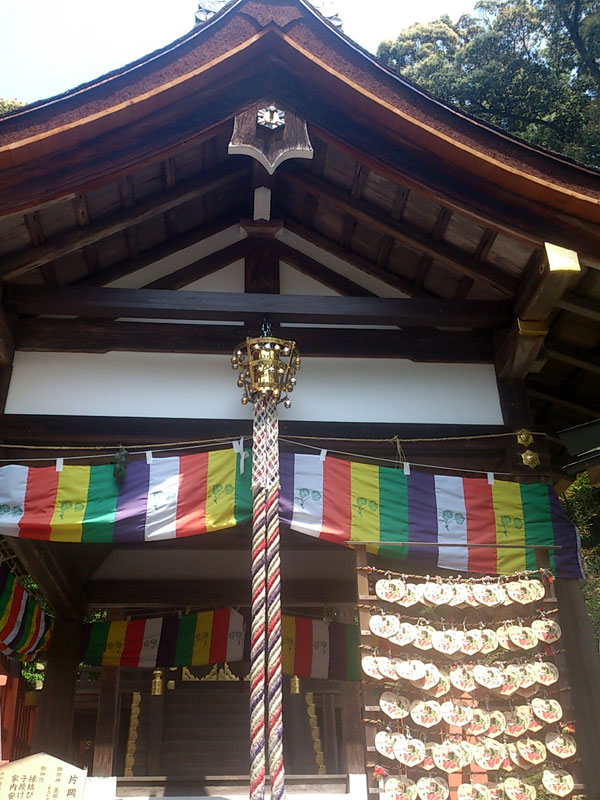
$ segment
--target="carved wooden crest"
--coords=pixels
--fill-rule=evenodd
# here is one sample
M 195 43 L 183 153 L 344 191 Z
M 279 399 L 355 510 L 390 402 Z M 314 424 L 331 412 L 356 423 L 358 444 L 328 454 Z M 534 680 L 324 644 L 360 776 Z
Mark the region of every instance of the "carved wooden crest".
M 306 122 L 291 112 L 270 101 L 261 101 L 235 117 L 233 134 L 228 147 L 229 154 L 239 154 L 253 157 L 272 175 L 280 164 L 291 158 L 313 159 L 313 150 L 307 130 Z

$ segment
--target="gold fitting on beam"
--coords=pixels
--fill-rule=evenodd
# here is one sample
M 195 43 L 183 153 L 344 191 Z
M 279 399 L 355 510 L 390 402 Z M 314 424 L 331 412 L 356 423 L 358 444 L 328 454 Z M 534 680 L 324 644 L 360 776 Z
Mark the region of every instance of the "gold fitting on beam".
M 567 271 L 580 272 L 581 268 L 577 252 L 546 242 L 544 244 L 550 272 L 561 271 Z
M 516 434 L 517 443 L 522 446 L 528 447 L 534 442 L 534 438 L 531 432 L 526 429 L 520 429 Z
M 548 325 L 546 320 L 523 320 L 517 317 L 517 327 L 519 336 L 540 337 L 545 337 L 548 333 Z
M 158 668 L 153 671 L 153 677 L 151 687 L 151 696 L 163 696 L 163 670 Z
M 540 459 L 539 454 L 533 451 L 528 449 L 521 454 L 523 464 L 533 470 L 540 465 Z
M 292 695 L 298 695 L 301 693 L 300 678 L 296 675 L 292 675 L 290 678 L 290 691 Z

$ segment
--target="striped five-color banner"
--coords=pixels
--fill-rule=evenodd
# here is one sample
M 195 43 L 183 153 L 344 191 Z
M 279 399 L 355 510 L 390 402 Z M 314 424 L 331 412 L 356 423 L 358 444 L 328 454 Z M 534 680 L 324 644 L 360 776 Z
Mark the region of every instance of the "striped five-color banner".
M 486 478 L 467 478 L 412 471 L 408 476 L 403 470 L 347 461 L 326 456 L 281 453 L 281 475 L 280 516 L 292 529 L 333 542 L 368 542 L 373 552 L 392 557 L 411 557 L 445 569 L 493 574 L 509 574 L 537 567 L 535 547 L 550 547 L 551 568 L 559 577 L 578 578 L 582 576 L 578 531 L 567 517 L 553 488 L 547 485 L 497 481 L 490 484 Z
M 232 609 L 218 609 L 198 613 L 155 618 L 93 623 L 84 626 L 84 642 L 82 660 L 90 666 L 154 667 L 161 666 L 198 666 L 244 659 L 245 625 L 243 615 Z
M 198 666 L 249 660 L 249 638 L 242 614 L 232 609 L 219 609 L 194 614 L 122 621 L 90 623 L 84 627 L 83 662 L 91 666 L 163 667 L 178 666 Z M 285 674 L 336 680 L 361 680 L 358 647 L 358 626 L 283 615 L 282 620 L 282 667 Z
M 230 449 L 174 457 L 156 458 L 151 461 L 130 461 L 121 482 L 115 479 L 112 465 L 82 466 L 64 466 L 61 472 L 54 467 L 30 468 L 19 464 L 0 467 L 0 534 L 43 540 L 70 542 L 117 542 L 131 543 L 184 537 L 231 527 L 251 518 L 250 459 L 246 462 L 244 471 L 240 472 L 240 455 Z
M 0 648 L 0 652 L 10 657 L 23 661 L 31 661 L 49 645 L 52 630 L 52 621 L 37 602 L 26 592 L 6 565 L 0 565 Z

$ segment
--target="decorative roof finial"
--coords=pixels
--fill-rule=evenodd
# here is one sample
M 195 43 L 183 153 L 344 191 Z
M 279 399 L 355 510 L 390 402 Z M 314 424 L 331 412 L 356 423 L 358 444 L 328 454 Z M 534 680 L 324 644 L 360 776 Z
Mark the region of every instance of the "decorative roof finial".
M 342 28 L 342 20 L 339 15 L 339 11 L 335 0 L 309 0 L 312 6 L 333 25 L 341 30 Z
M 207 21 L 224 7 L 230 0 L 198 0 L 198 9 L 195 14 L 195 24 L 201 24 Z

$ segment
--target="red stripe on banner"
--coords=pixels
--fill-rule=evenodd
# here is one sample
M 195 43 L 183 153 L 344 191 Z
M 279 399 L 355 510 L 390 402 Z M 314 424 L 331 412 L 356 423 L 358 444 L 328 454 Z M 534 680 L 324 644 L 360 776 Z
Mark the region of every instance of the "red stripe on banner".
M 325 458 L 323 465 L 323 512 L 320 538 L 338 543 L 350 540 L 351 528 L 351 462 L 333 458 Z
M 463 478 L 464 495 L 467 521 L 468 567 L 469 571 L 494 574 L 497 570 L 497 549 L 493 547 L 476 547 L 477 544 L 487 544 L 496 542 L 496 526 L 491 485 L 486 480 L 479 478 Z
M 313 633 L 312 620 L 298 617 L 295 620 L 296 631 L 295 642 L 294 669 L 294 674 L 303 677 L 311 677 L 313 642 Z
M 49 540 L 51 531 L 50 524 L 55 508 L 59 474 L 54 466 L 43 468 L 31 468 L 28 473 L 24 506 L 24 513 L 19 522 L 20 534 L 32 539 L 43 540 Z
M 176 520 L 176 538 L 206 533 L 206 518 L 208 467 L 209 453 L 192 454 L 180 457 L 180 468 L 179 485 Z
M 214 612 L 211 636 L 209 662 L 211 664 L 225 662 L 227 655 L 227 646 L 229 630 L 230 614 L 229 609 L 217 609 Z
M 24 590 L 20 585 L 16 583 L 12 598 L 11 606 L 8 619 L 0 631 L 0 643 L 13 631 L 21 606 L 23 600 Z
M 139 662 L 140 654 L 143 644 L 146 622 L 145 618 L 144 619 L 131 620 L 127 625 L 125 637 L 124 648 L 121 656 L 120 665 L 123 666 L 135 667 L 139 666 Z

